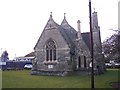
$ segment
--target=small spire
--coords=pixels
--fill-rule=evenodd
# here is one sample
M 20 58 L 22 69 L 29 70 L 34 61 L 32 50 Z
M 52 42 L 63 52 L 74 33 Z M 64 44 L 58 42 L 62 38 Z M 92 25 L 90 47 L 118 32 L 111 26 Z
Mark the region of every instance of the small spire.
M 94 10 L 95 13 L 95 8 L 93 8 Z
M 64 20 L 66 17 L 66 13 L 64 13 Z
M 50 12 L 50 16 L 52 19 L 52 12 Z
M 61 25 L 65 25 L 69 23 L 67 22 L 66 17 L 66 13 L 64 13 L 64 18 L 61 24 Z
M 80 19 L 79 21 L 78 19 L 77 23 L 81 23 Z

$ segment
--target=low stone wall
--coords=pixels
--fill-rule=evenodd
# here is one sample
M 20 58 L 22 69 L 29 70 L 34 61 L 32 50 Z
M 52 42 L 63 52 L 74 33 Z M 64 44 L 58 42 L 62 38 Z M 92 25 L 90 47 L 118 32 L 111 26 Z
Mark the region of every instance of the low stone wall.
M 42 75 L 55 76 L 62 76 L 75 75 L 91 75 L 91 69 L 77 69 L 79 70 L 71 71 L 47 71 L 37 70 L 33 70 L 31 71 L 31 75 Z M 100 70 L 94 70 L 94 75 L 97 75 L 105 73 L 100 71 Z
M 31 71 L 31 75 L 42 75 L 55 76 L 65 76 L 69 74 L 69 72 L 65 71 L 42 71 L 38 70 L 40 71 Z

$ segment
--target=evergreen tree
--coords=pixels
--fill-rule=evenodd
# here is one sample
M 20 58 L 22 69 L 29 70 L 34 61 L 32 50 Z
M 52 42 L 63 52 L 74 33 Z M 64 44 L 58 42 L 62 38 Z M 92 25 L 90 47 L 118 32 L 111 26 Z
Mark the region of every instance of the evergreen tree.
M 1 56 L 1 61 L 5 62 L 9 60 L 8 53 L 7 51 L 4 51 Z

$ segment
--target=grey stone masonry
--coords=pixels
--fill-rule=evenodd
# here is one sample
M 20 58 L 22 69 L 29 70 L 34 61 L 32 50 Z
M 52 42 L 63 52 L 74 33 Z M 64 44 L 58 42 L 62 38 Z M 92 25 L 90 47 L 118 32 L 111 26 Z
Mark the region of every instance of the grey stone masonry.
M 35 59 L 33 61 L 33 67 L 31 71 L 31 74 L 38 75 L 54 75 L 63 76 L 68 75 L 77 71 L 84 70 L 88 71 L 89 70 L 90 58 L 90 34 L 89 32 L 85 33 L 81 33 L 80 22 L 79 20 L 78 25 L 78 31 L 77 31 L 72 27 L 69 24 L 66 19 L 65 14 L 64 13 L 64 18 L 60 26 L 59 24 L 58 24 L 53 20 L 52 13 L 51 13 L 50 17 L 46 25 L 45 26 L 43 31 L 34 48 L 35 55 Z M 93 24 L 98 28 L 95 28 L 93 27 L 94 47 L 94 56 L 96 67 L 98 63 L 100 66 L 101 70 L 102 70 L 104 62 L 101 50 L 102 50 L 101 43 L 100 33 L 100 29 L 98 25 L 98 19 L 97 21 L 94 19 L 97 19 L 97 15 L 94 11 L 93 16 Z M 98 55 L 98 57 L 95 56 Z

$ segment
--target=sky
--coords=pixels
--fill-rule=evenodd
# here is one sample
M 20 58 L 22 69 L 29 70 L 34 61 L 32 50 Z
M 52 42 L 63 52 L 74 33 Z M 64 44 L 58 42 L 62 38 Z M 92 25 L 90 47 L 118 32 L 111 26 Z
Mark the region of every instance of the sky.
M 66 18 L 69 24 L 76 30 L 77 30 L 77 20 L 80 20 L 81 22 L 81 32 L 89 32 L 89 8 L 88 3 L 89 5 L 89 0 L 0 0 L 0 55 L 4 50 L 8 50 L 7 51 L 11 60 L 15 57 L 24 56 L 29 53 L 33 51 L 33 49 L 43 30 L 49 18 L 50 14 L 51 11 L 52 13 L 53 18 L 56 23 L 61 24 L 62 21 L 64 17 L 64 13 L 66 13 Z M 115 32 L 110 29 L 118 29 L 118 1 L 120 0 L 91 0 L 92 8 L 92 12 L 95 10 L 97 12 L 98 16 L 98 23 L 100 27 L 101 35 L 102 42 L 107 38 L 111 36 L 111 35 Z

